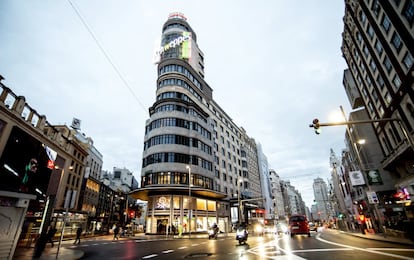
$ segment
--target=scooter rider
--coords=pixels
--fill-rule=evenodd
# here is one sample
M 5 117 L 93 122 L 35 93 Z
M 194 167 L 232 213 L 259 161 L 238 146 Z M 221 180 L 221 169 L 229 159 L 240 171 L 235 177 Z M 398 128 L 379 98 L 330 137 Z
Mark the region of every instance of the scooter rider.
M 244 223 L 238 227 L 236 233 L 236 240 L 240 241 L 239 242 L 239 244 L 245 243 L 247 241 L 248 235 L 247 227 Z

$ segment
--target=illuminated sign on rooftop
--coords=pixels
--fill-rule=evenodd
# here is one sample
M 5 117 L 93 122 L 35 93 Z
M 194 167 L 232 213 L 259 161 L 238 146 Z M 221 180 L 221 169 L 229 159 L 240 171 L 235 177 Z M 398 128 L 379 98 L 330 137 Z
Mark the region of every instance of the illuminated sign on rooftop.
M 175 13 L 170 13 L 168 19 L 175 18 L 179 18 L 185 20 L 186 20 L 188 19 L 184 16 L 185 15 L 179 12 L 173 12 Z
M 162 54 L 170 49 L 174 48 L 178 46 L 183 45 L 183 58 L 189 58 L 189 54 L 188 49 L 190 48 L 187 43 L 191 38 L 191 33 L 189 32 L 183 32 L 182 36 L 179 36 L 168 43 L 162 46 L 158 49 L 155 52 L 154 59 L 154 63 L 158 63 L 160 60 Z

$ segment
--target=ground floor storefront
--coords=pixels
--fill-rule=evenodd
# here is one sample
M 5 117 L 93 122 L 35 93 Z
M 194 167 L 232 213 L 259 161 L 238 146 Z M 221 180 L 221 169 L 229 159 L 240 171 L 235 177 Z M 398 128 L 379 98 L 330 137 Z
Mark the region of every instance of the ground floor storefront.
M 169 234 L 173 233 L 178 234 L 180 233 L 203 232 L 207 231 L 209 227 L 215 224 L 218 226 L 221 232 L 228 232 L 231 225 L 228 217 L 225 213 L 224 215 L 226 204 L 212 199 L 191 196 L 171 194 L 164 194 L 162 195 L 153 195 L 148 198 L 148 204 L 145 231 L 148 234 Z

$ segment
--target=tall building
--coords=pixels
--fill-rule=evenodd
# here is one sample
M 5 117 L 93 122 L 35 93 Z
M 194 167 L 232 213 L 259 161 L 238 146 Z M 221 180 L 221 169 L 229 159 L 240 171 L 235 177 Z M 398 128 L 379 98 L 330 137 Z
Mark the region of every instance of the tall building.
M 313 189 L 314 193 L 315 203 L 317 206 L 317 217 L 319 221 L 329 221 L 331 216 L 330 215 L 330 202 L 327 185 L 323 179 L 318 177 L 318 178 L 314 179 L 313 185 Z
M 410 195 L 414 193 L 414 147 L 413 143 L 414 127 L 414 70 L 413 66 L 414 60 L 414 32 L 413 28 L 414 18 L 414 0 L 398 0 L 390 1 L 368 0 L 363 1 L 347 0 L 345 8 L 344 25 L 342 52 L 349 68 L 349 73 L 356 86 L 356 92 L 360 95 L 352 95 L 351 105 L 354 109 L 363 106 L 367 110 L 369 120 L 385 120 L 372 124 L 384 158 L 381 163 L 382 168 L 390 173 L 395 181 L 394 191 L 400 195 L 403 202 L 405 215 L 397 214 L 399 218 L 403 218 L 407 226 L 413 226 L 413 208 Z
M 204 79 L 204 55 L 197 43 L 197 36 L 182 13 L 172 13 L 163 26 L 160 46 L 155 52 L 154 61 L 157 65 L 158 76 L 157 81 L 156 100 L 149 110 L 150 117 L 146 122 L 141 177 L 141 187 L 130 194 L 135 198 L 148 201 L 146 233 L 166 233 L 170 225 L 183 226 L 185 232 L 205 231 L 211 225 L 216 222 L 222 231 L 228 231 L 233 221 L 247 221 L 249 207 L 243 207 L 243 214 L 240 205 L 240 198 L 252 198 L 261 197 L 261 193 L 256 143 L 246 133 L 243 128 L 236 125 L 231 118 L 213 99 L 212 89 Z M 256 207 L 260 201 L 250 201 L 249 205 L 256 203 Z
M 268 165 L 268 161 L 266 156 L 263 152 L 262 148 L 260 144 L 257 144 L 258 158 L 260 176 L 261 186 L 261 195 L 263 198 L 263 207 L 265 210 L 265 219 L 273 219 L 274 217 L 274 210 L 272 198 L 270 179 L 270 175 Z

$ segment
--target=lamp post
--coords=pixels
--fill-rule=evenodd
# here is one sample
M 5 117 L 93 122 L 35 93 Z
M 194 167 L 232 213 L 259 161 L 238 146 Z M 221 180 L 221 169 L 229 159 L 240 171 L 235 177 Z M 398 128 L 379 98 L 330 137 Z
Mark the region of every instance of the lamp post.
M 240 186 L 243 182 L 243 179 L 238 179 L 237 182 L 238 190 L 238 194 L 237 192 L 238 196 L 238 222 L 239 226 L 240 226 L 242 218 L 242 210 L 241 201 L 240 190 Z
M 188 176 L 189 186 L 188 203 L 188 220 L 189 234 L 189 238 L 191 238 L 191 167 L 192 166 L 188 165 L 186 167 L 188 170 Z

